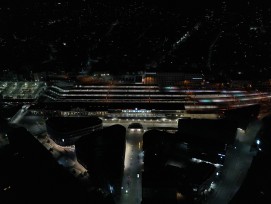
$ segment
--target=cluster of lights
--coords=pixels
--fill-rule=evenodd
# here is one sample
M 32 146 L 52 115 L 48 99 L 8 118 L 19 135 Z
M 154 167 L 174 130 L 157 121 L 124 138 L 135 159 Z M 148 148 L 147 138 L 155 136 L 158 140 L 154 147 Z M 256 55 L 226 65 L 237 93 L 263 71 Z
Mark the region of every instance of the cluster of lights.
M 215 164 L 208 161 L 203 160 L 195 158 L 190 159 L 194 162 L 199 163 L 203 162 L 206 163 L 213 165 L 216 167 L 221 167 L 224 165 L 220 164 L 215 163 Z
M 132 129 L 134 128 L 130 129 L 130 131 L 135 132 L 136 131 L 137 132 L 141 132 L 143 130 L 141 129 L 137 128 L 139 129 Z
M 151 111 L 152 110 L 139 109 L 135 108 L 134 110 L 122 110 L 122 112 L 127 113 L 150 113 Z

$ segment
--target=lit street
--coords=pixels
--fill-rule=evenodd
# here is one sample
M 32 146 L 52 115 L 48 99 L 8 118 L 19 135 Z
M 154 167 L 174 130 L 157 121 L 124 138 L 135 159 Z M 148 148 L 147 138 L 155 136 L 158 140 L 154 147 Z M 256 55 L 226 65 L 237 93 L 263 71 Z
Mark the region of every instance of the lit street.
M 122 187 L 120 199 L 119 204 L 124 204 L 129 203 L 133 204 L 140 203 L 141 201 L 142 186 L 141 185 L 141 171 L 143 166 L 141 154 L 142 140 L 143 140 L 142 135 L 142 133 L 134 132 L 129 132 L 129 130 L 127 130 L 126 144 L 125 165 L 124 174 L 122 182 Z
M 5 168 L 0 168 L 0 204 L 18 203 L 37 204 L 41 200 L 45 203 L 86 204 L 177 204 L 205 204 L 264 203 L 271 196 L 271 174 L 267 167 L 271 153 L 270 124 L 271 110 L 271 9 L 269 1 L 246 0 L 242 1 L 145 1 L 137 0 L 115 1 L 92 0 L 64 1 L 19 1 L 6 1 L 0 7 L 1 23 L 0 45 L 1 49 L 0 76 L 0 161 Z
M 235 144 L 236 150 L 233 146 L 226 154 L 226 158 L 221 175 L 221 179 L 216 183 L 215 182 L 215 187 L 213 192 L 210 196 L 206 203 L 211 204 L 225 204 L 229 202 L 238 190 L 246 176 L 246 174 L 251 164 L 254 154 L 255 153 L 250 152 L 250 147 L 255 137 L 261 126 L 261 121 L 254 121 L 248 126 L 246 134 L 239 130 L 237 132 L 237 138 Z
M 103 120 L 103 126 L 105 127 L 117 124 L 121 124 L 127 128 L 126 143 L 125 166 L 124 173 L 122 181 L 121 194 L 117 199 L 117 203 L 121 204 L 132 203 L 140 203 L 142 196 L 141 173 L 144 167 L 143 160 L 142 146 L 143 142 L 143 133 L 150 128 L 161 127 L 170 127 L 177 128 L 177 121 L 175 120 L 160 121 L 154 120 L 125 119 L 123 120 L 116 119 L 112 120 Z M 204 203 L 216 204 L 217 203 L 228 203 L 238 190 L 244 179 L 247 171 L 251 164 L 254 153 L 250 152 L 250 146 L 254 140 L 254 138 L 261 125 L 261 121 L 256 121 L 250 124 L 246 132 L 240 129 L 237 130 L 236 141 L 233 147 L 227 151 L 224 165 L 219 179 L 214 184 L 214 190 Z M 50 144 L 46 143 L 47 137 L 45 139 L 41 139 L 41 143 L 49 150 L 51 148 L 53 149 L 52 153 L 59 163 L 68 168 L 77 176 L 87 170 L 78 163 L 74 154 L 72 157 L 65 154 L 66 151 L 61 147 L 57 145 L 50 139 Z M 20 111 L 17 115 L 16 124 L 27 128 L 33 135 L 37 136 L 47 132 L 44 121 L 41 117 L 28 115 Z M 132 130 L 128 129 L 128 124 L 140 122 L 143 126 L 144 130 Z
M 153 127 L 173 127 L 177 128 L 177 122 L 174 120 L 166 122 L 161 122 L 146 120 L 148 121 L 140 120 L 136 120 L 130 119 L 132 120 L 125 120 L 115 121 L 110 120 L 104 121 L 103 126 L 109 126 L 115 124 L 120 124 L 126 127 L 126 129 L 130 123 L 136 122 L 140 122 L 144 127 L 144 131 L 132 131 L 127 129 L 126 142 L 125 166 L 122 185 L 120 200 L 116 201 L 120 204 L 128 204 L 126 203 L 136 204 L 141 202 L 142 194 L 141 175 L 141 171 L 144 169 L 142 148 L 143 140 L 143 134 L 148 128 Z

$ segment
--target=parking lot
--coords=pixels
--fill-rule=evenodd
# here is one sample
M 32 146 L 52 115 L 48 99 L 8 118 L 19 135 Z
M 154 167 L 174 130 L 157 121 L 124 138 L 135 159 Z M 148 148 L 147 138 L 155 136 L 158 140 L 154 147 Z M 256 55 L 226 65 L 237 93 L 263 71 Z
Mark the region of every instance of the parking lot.
M 36 99 L 43 90 L 45 89 L 46 85 L 44 82 L 2 82 L 4 81 L 0 82 L 0 94 L 2 94 L 3 98 L 3 100 L 8 99 Z

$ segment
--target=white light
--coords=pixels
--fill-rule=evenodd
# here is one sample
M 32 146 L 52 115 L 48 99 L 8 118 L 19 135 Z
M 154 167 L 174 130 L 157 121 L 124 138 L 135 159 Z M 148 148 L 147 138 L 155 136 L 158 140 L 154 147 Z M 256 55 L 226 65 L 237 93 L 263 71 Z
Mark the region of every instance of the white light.
M 64 142 L 64 139 L 62 139 L 62 142 Z
M 137 178 L 139 178 L 139 174 L 137 174 Z
M 217 177 L 219 174 L 219 172 L 217 172 L 216 175 Z
M 128 193 L 128 190 L 126 190 L 125 193 Z
M 210 188 L 215 189 L 216 185 L 213 181 L 210 186 Z
M 241 129 L 242 128 L 237 128 L 241 133 L 245 133 L 245 130 Z
M 130 158 L 132 154 L 132 145 L 126 142 L 126 146 L 125 157 L 125 162 L 124 160 L 125 164 L 125 168 L 124 170 L 126 171 L 131 168 L 131 165 Z
M 114 189 L 110 184 L 109 186 L 110 192 L 113 193 Z
M 260 140 L 256 140 L 257 145 L 261 144 L 260 143 Z

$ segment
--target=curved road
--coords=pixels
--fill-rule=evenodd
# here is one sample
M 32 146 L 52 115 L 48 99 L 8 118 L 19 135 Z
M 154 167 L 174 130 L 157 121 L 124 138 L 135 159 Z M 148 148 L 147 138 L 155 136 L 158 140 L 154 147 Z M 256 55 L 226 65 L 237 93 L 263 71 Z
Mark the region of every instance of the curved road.
M 255 121 L 250 123 L 245 133 L 238 129 L 235 144 L 235 145 L 227 151 L 225 161 L 220 179 L 215 184 L 214 192 L 206 199 L 205 203 L 212 204 L 227 204 L 238 190 L 242 183 L 250 166 L 255 153 L 250 152 L 250 147 L 253 142 L 255 137 L 261 126 L 261 121 Z M 127 129 L 127 134 L 125 162 L 125 166 L 121 194 L 117 202 L 120 204 L 137 204 L 141 202 L 142 196 L 141 173 L 143 166 L 142 144 L 143 140 L 143 132 L 131 132 Z M 20 110 L 16 116 L 9 122 L 19 124 L 20 122 L 35 135 L 45 131 L 44 125 L 40 125 L 35 116 L 23 117 L 26 115 L 27 111 Z M 160 122 L 154 121 L 140 121 L 146 131 L 148 127 L 177 127 L 177 122 L 175 121 Z M 120 120 L 122 121 L 103 121 L 104 126 L 107 126 L 115 124 L 120 124 L 126 127 L 133 122 L 139 122 L 130 120 L 128 121 Z
M 250 123 L 245 133 L 239 130 L 238 129 L 235 144 L 236 149 L 234 147 L 228 150 L 223 168 L 222 174 L 221 175 L 221 179 L 215 184 L 215 188 L 213 192 L 209 197 L 205 203 L 212 204 L 224 204 L 229 203 L 235 194 L 239 189 L 242 183 L 246 176 L 248 170 L 252 162 L 253 157 L 255 153 L 250 152 L 250 147 L 253 142 L 255 137 L 261 126 L 261 121 L 255 121 Z

